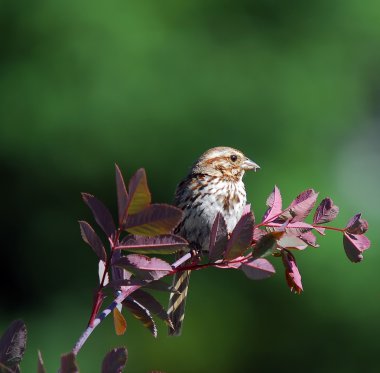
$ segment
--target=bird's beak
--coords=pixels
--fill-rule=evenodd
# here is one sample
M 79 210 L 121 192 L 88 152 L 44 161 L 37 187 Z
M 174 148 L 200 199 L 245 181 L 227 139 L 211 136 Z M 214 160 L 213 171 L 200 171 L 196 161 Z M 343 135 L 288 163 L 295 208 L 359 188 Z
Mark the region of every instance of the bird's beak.
M 252 170 L 257 171 L 255 170 L 260 169 L 260 166 L 256 164 L 256 163 L 251 160 L 247 158 L 246 158 L 244 162 L 242 164 L 242 168 L 245 170 Z

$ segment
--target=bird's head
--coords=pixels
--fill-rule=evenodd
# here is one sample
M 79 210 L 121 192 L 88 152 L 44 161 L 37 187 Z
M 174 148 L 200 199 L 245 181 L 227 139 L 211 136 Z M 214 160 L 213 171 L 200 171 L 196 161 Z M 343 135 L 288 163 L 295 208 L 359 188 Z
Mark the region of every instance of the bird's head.
M 236 179 L 241 179 L 243 176 L 245 171 L 249 170 L 253 170 L 255 171 L 260 168 L 257 164 L 245 156 L 241 151 L 228 147 L 216 147 L 211 149 L 210 149 L 203 154 L 192 167 L 192 173 L 203 174 L 214 176 Z

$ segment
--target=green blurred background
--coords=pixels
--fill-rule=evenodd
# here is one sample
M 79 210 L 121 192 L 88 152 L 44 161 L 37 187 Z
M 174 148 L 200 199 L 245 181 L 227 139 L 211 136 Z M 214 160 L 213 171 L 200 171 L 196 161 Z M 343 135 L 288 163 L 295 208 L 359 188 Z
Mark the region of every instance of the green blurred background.
M 93 218 L 80 199 L 80 191 L 91 192 L 103 200 L 115 211 L 114 162 L 118 163 L 128 178 L 138 167 L 145 167 L 155 202 L 170 202 L 177 182 L 184 176 L 190 164 L 206 149 L 219 145 L 238 147 L 262 167 L 259 173 L 246 175 L 247 192 L 257 217 L 263 216 L 266 198 L 276 183 L 280 187 L 286 203 L 309 186 L 332 198 L 342 208 L 336 224 L 343 227 L 353 214 L 362 211 L 370 224 L 369 235 L 373 243 L 362 264 L 351 264 L 344 254 L 339 233 L 320 238 L 321 248 L 296 253 L 306 291 L 300 297 L 289 293 L 280 264 L 274 260 L 279 274 L 265 282 L 251 282 L 241 272 L 210 270 L 193 273 L 183 337 L 169 338 L 161 323 L 157 341 L 130 315 L 126 336 L 115 337 L 111 319 L 98 328 L 78 356 L 81 372 L 97 372 L 105 352 L 114 346 L 126 345 L 129 351 L 128 372 L 147 372 L 154 369 L 170 372 L 276 372 L 379 372 L 378 337 L 380 330 L 379 219 L 380 103 L 380 5 L 378 1 L 294 0 L 281 2 L 264 0 L 128 1 L 69 0 L 62 2 L 38 0 L 0 1 L 1 48 L 0 73 L 1 261 L 1 289 L 0 326 L 2 331 L 12 319 L 23 317 L 29 329 L 28 347 L 23 366 L 24 373 L 36 371 L 36 351 L 41 348 L 48 371 L 57 371 L 60 354 L 70 350 L 87 323 L 97 276 L 97 259 L 81 240 L 77 220 Z M 159 297 L 166 303 L 166 294 Z

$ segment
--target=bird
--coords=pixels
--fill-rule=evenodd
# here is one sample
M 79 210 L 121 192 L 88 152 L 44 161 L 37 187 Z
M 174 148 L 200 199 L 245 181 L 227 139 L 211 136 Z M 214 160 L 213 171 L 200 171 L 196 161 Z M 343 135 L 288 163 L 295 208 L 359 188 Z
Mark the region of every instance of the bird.
M 186 239 L 191 249 L 201 253 L 207 252 L 209 247 L 209 238 L 212 226 L 217 214 L 221 213 L 226 222 L 227 230 L 230 234 L 241 217 L 246 203 L 246 193 L 243 178 L 245 171 L 251 170 L 255 171 L 260 168 L 257 164 L 248 158 L 240 151 L 231 147 L 219 146 L 210 149 L 203 153 L 192 166 L 187 175 L 177 186 L 174 199 L 174 204 L 183 211 L 183 216 L 174 233 Z M 176 336 L 181 335 L 191 270 L 183 270 L 174 274 L 172 285 L 173 292 L 169 296 L 168 316 L 171 323 L 169 327 L 169 335 Z M 179 252 L 176 257 L 181 256 L 185 252 Z

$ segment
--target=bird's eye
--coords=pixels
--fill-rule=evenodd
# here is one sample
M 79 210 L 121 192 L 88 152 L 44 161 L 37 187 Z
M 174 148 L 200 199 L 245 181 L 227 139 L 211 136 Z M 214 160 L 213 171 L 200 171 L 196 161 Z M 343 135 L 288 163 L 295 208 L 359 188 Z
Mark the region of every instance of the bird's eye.
M 238 158 L 237 155 L 234 154 L 230 156 L 231 161 L 235 162 L 237 159 Z

